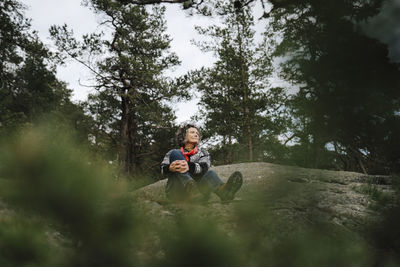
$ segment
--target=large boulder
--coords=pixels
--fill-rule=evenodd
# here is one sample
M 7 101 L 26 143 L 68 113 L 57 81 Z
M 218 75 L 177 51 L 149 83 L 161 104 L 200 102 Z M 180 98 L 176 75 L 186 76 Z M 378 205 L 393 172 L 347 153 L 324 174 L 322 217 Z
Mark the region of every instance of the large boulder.
M 171 219 L 177 214 L 188 212 L 194 210 L 202 217 L 213 218 L 227 227 L 221 228 L 230 229 L 234 228 L 237 222 L 238 210 L 245 212 L 253 208 L 252 213 L 268 211 L 294 225 L 312 224 L 316 221 L 335 225 L 341 227 L 345 230 L 360 230 L 376 216 L 376 212 L 371 208 L 380 197 L 389 199 L 392 193 L 390 177 L 380 176 L 370 176 L 353 172 L 311 169 L 260 162 L 254 163 L 244 163 L 212 167 L 225 182 L 230 174 L 236 171 L 242 172 L 244 180 L 243 186 L 233 201 L 226 203 L 221 202 L 214 194 L 207 203 L 174 203 L 167 200 L 164 191 L 166 179 L 140 189 L 134 193 L 139 203 L 156 223 L 162 221 L 160 218 Z

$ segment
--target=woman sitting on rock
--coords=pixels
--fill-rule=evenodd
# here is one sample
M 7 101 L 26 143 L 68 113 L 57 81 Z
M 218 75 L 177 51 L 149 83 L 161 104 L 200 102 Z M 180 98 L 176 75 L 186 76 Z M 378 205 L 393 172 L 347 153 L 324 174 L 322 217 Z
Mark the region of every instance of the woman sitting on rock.
M 201 198 L 207 199 L 212 191 L 223 201 L 233 200 L 236 192 L 239 190 L 243 182 L 242 174 L 239 172 L 235 172 L 231 175 L 226 183 L 223 183 L 215 171 L 209 169 L 211 164 L 209 153 L 204 149 L 198 146 L 200 136 L 198 128 L 193 124 L 185 124 L 177 131 L 176 139 L 180 148 L 170 150 L 165 156 L 161 164 L 161 171 L 168 179 L 166 187 L 166 191 L 167 197 L 173 200 L 198 200 Z

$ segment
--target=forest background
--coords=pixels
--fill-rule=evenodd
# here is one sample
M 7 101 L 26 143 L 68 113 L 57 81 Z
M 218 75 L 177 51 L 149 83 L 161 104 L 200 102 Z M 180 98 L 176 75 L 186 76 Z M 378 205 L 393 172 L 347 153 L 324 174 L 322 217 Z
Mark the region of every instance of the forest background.
M 193 266 L 296 266 L 398 266 L 400 261 L 399 202 L 400 138 L 399 0 L 272 0 L 224 1 L 140 0 L 87 0 L 82 2 L 96 15 L 98 26 L 95 31 L 78 37 L 67 24 L 50 26 L 51 45 L 45 45 L 31 26 L 22 0 L 2 0 L 0 7 L 0 266 Z M 203 145 L 207 147 L 215 165 L 245 163 L 232 166 L 221 166 L 228 176 L 233 167 L 243 169 L 245 184 L 235 200 L 229 203 L 211 201 L 201 204 L 171 203 L 142 189 L 145 199 L 135 198 L 138 187 L 161 179 L 159 165 L 166 151 L 176 146 L 174 138 L 178 126 L 174 110 L 177 103 L 191 99 L 198 96 L 198 112 L 192 119 L 201 126 Z M 181 61 L 171 48 L 171 36 L 167 35 L 165 10 L 170 4 L 178 7 L 177 11 L 211 21 L 195 28 L 198 34 L 192 43 L 202 51 L 213 55 L 213 63 L 175 76 L 172 72 Z M 72 61 L 77 62 L 91 74 L 90 93 L 85 101 L 72 101 L 73 88 L 57 76 L 57 68 Z M 285 165 L 322 169 L 354 171 L 359 173 L 303 170 Z M 252 168 L 263 165 L 268 167 L 255 173 Z M 272 83 L 275 74 L 285 83 Z M 254 161 L 280 164 L 248 163 Z M 141 208 L 150 206 L 148 214 Z
M 2 4 L 2 51 L 0 131 L 2 135 L 8 135 L 27 125 L 35 125 L 51 116 L 54 126 L 61 124 L 68 127 L 93 154 L 116 167 L 121 175 L 132 177 L 148 174 L 157 179 L 159 163 L 166 151 L 176 146 L 173 137 L 178 127 L 172 105 L 198 97 L 198 112 L 191 118 L 201 126 L 203 143 L 210 151 L 215 165 L 252 161 L 264 161 L 305 167 L 355 171 L 373 174 L 388 174 L 398 172 L 400 154 L 398 141 L 399 127 L 399 70 L 398 33 L 395 29 L 399 1 L 343 1 L 330 4 L 311 1 L 265 1 L 203 3 L 189 2 L 178 3 L 187 16 L 199 16 L 213 19 L 214 23 L 195 27 L 199 37 L 191 42 L 205 53 L 212 54 L 214 62 L 208 66 L 189 70 L 178 77 L 171 74 L 181 61 L 171 49 L 171 37 L 166 34 L 165 6 L 133 1 L 82 1 L 96 15 L 98 26 L 95 32 L 76 37 L 67 25 L 54 25 L 49 29 L 52 40 L 52 49 L 45 45 L 31 26 L 22 2 L 5 0 Z M 86 100 L 77 102 L 71 100 L 72 88 L 55 76 L 57 67 L 72 61 L 81 64 L 91 75 L 91 91 Z M 276 75 L 285 83 L 272 82 Z

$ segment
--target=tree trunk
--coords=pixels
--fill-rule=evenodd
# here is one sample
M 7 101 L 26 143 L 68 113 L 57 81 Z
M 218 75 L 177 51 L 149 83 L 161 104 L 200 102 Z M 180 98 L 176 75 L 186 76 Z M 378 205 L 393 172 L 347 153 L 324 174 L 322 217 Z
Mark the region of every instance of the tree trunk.
M 245 113 L 245 122 L 247 133 L 248 140 L 249 154 L 249 161 L 253 161 L 253 153 L 252 138 L 252 134 L 250 125 L 249 120 L 249 110 L 247 106 L 245 106 L 244 111 Z M 245 102 L 244 100 L 245 104 L 246 105 L 246 101 Z
M 137 165 L 138 165 L 138 156 L 137 158 L 138 153 L 136 145 L 136 133 L 137 129 L 136 122 L 135 113 L 134 111 L 135 107 L 131 100 L 130 102 L 129 111 L 129 117 L 128 115 L 129 121 L 128 129 L 129 133 L 129 152 L 130 154 L 128 160 L 129 158 L 129 169 L 128 173 L 131 174 L 131 173 L 135 173 Z
M 248 101 L 247 79 L 245 73 L 245 65 L 243 57 L 242 42 L 242 41 L 239 33 L 239 51 L 241 70 L 241 80 L 242 84 L 243 100 L 244 120 L 245 130 L 246 132 L 249 151 L 249 161 L 253 161 L 253 154 L 252 137 L 252 133 L 250 124 L 249 111 L 247 100 Z
M 226 136 L 227 135 L 223 135 L 222 146 L 223 149 L 221 150 L 223 154 L 223 160 L 224 164 L 228 164 L 228 160 L 226 150 L 227 152 Z
M 361 153 L 358 149 L 352 148 L 354 147 L 349 146 L 349 148 L 351 152 L 351 154 L 355 155 L 352 157 L 355 158 L 359 166 L 363 173 L 367 175 L 368 174 L 366 169 L 362 161 L 361 154 Z
M 119 158 L 120 164 L 124 173 L 129 173 L 130 168 L 129 167 L 128 161 L 129 163 L 128 157 L 129 153 L 128 149 L 129 145 L 129 121 L 128 117 L 129 115 L 128 102 L 128 98 L 126 94 L 122 95 L 121 96 L 121 122 L 120 137 Z
M 367 175 L 368 174 L 364 165 L 361 159 L 359 158 L 361 157 L 357 157 L 358 163 L 360 167 L 363 172 L 363 174 Z
M 135 171 L 136 163 L 136 152 L 135 145 L 136 127 L 135 123 L 134 114 L 132 111 L 132 104 L 127 94 L 123 94 L 121 97 L 121 109 L 122 113 L 121 118 L 120 143 L 119 154 L 119 158 L 122 169 L 124 173 L 129 175 Z
M 320 155 L 319 151 L 320 147 L 318 146 L 320 146 L 318 134 L 314 133 L 312 135 L 313 139 L 312 146 L 312 168 L 317 168 L 319 167 Z
M 233 160 L 233 153 L 232 149 L 233 151 L 232 144 L 232 139 L 231 135 L 228 135 L 228 145 L 229 149 L 228 154 L 228 163 L 231 164 L 232 164 Z

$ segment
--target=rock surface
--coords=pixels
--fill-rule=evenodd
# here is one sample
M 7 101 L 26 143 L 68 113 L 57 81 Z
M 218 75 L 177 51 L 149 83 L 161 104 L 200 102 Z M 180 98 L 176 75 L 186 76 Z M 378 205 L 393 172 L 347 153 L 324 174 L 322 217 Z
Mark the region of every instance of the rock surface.
M 245 213 L 250 212 L 252 216 L 257 216 L 257 212 L 263 213 L 268 212 L 285 220 L 292 221 L 292 227 L 307 224 L 311 224 L 322 221 L 339 227 L 344 231 L 356 231 L 361 229 L 377 214 L 370 207 L 375 204 L 374 195 L 383 195 L 389 198 L 392 192 L 390 184 L 390 177 L 376 176 L 367 176 L 361 173 L 310 169 L 266 163 L 242 163 L 230 165 L 212 167 L 225 182 L 233 171 L 242 171 L 244 182 L 242 188 L 238 193 L 233 201 L 228 203 L 222 203 L 214 194 L 208 202 L 199 204 L 189 203 L 171 203 L 166 199 L 164 191 L 166 179 L 140 189 L 134 193 L 137 201 L 150 217 L 154 219 L 153 223 L 162 222 L 173 220 L 174 215 L 187 213 L 195 209 L 199 216 L 208 218 L 216 221 L 229 232 L 238 226 L 238 210 L 242 211 L 241 215 L 243 219 Z
M 376 266 L 362 263 L 372 253 L 364 248 L 367 243 L 363 235 L 369 224 L 379 222 L 379 210 L 391 205 L 393 199 L 392 178 L 385 176 L 369 176 L 353 172 L 318 170 L 264 163 L 242 163 L 213 167 L 223 181 L 227 180 L 231 173 L 238 171 L 242 172 L 244 180 L 243 186 L 232 202 L 221 202 L 215 194 L 206 202 L 179 203 L 171 202 L 166 198 L 164 190 L 167 181 L 163 180 L 134 191 L 127 196 L 123 193 L 123 200 L 132 201 L 132 211 L 137 215 L 129 219 L 132 235 L 135 248 L 131 255 L 139 262 L 134 266 L 191 266 L 193 258 L 204 259 L 203 255 L 208 255 L 211 265 L 207 263 L 200 266 L 328 266 L 324 264 L 326 258 L 331 262 L 332 258 L 337 260 L 337 264 L 332 263 L 331 266 L 349 266 L 353 261 L 353 256 L 358 257 L 357 250 L 364 253 L 358 264 L 350 266 Z M 41 217 L 39 222 L 44 222 L 46 238 L 55 249 L 67 255 L 72 255 L 75 247 L 79 247 L 82 243 L 76 243 L 63 228 Z M 24 213 L 9 207 L 0 198 L 0 216 L 18 220 L 24 217 Z M 214 260 L 221 255 L 222 261 L 242 259 L 247 264 L 220 264 Z M 123 225 L 117 224 L 112 226 L 110 237 Z M 187 258 L 181 258 L 183 264 L 176 264 L 177 255 L 186 255 Z M 351 258 L 336 256 L 350 251 Z M 332 236 L 344 236 L 346 240 L 330 238 Z M 319 250 L 319 258 L 315 258 L 315 250 Z M 307 262 L 315 263 L 303 265 L 304 256 Z M 296 251 L 299 258 L 291 257 Z M 3 191 L 7 188 L 3 180 Z M 221 248 L 226 252 L 219 254 Z M 296 240 L 291 243 L 286 240 Z M 90 244 L 97 248 L 97 244 Z

